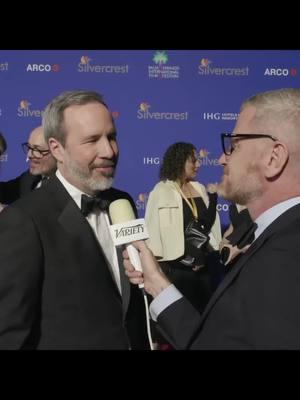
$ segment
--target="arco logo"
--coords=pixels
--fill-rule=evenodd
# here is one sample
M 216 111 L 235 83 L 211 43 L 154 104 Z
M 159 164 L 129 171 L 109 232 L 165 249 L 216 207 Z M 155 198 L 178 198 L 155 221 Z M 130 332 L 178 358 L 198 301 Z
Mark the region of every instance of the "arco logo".
M 56 72 L 60 71 L 61 67 L 57 64 L 49 65 L 51 64 L 28 64 L 26 68 L 26 71 L 29 72 Z
M 266 76 L 276 76 L 285 77 L 291 75 L 289 76 L 295 77 L 297 74 L 297 69 L 295 68 L 289 68 L 291 69 L 285 68 L 266 68 L 264 74 Z

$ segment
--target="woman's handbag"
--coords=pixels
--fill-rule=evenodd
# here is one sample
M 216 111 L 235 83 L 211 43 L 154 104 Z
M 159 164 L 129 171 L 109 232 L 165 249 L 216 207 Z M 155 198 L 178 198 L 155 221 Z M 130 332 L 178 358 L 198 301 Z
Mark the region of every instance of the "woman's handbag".
M 205 256 L 208 251 L 208 247 L 209 237 L 202 226 L 198 220 L 192 220 L 187 226 L 184 233 L 185 241 L 185 256 L 180 262 L 187 266 L 192 267 L 199 267 L 204 266 Z
M 205 221 L 202 219 L 199 220 L 197 207 L 192 196 L 190 201 L 184 194 L 178 185 L 176 185 L 177 189 L 190 208 L 194 217 L 192 221 L 189 222 L 184 232 L 185 248 L 185 252 L 184 256 L 180 261 L 183 265 L 190 267 L 195 271 L 204 266 L 206 256 L 209 251 L 209 233 L 216 216 L 216 211 L 217 193 L 209 193 L 209 206 L 207 212 L 207 220 Z

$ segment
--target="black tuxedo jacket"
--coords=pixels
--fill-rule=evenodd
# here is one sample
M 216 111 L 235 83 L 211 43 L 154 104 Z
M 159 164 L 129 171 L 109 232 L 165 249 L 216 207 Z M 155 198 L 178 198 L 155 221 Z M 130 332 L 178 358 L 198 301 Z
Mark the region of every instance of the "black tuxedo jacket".
M 129 284 L 128 279 L 121 272 L 122 298 L 104 258 L 102 250 L 89 224 L 74 201 L 57 178 L 53 177 L 49 180 L 48 184 L 30 193 L 3 210 L 0 217 L 0 349 L 143 349 L 148 348 L 146 334 L 144 305 L 142 296 L 138 288 Z M 133 203 L 128 194 L 114 189 L 104 191 L 109 199 L 127 198 Z
M 300 204 L 288 210 L 276 219 L 251 246 L 248 250 L 229 270 L 211 298 L 201 317 L 185 299 L 181 299 L 171 305 L 159 315 L 158 322 L 164 334 L 175 347 L 181 349 L 300 349 Z
M 16 178 L 5 182 L 0 182 L 0 202 L 4 204 L 10 204 L 18 199 L 25 194 L 26 194 L 33 190 L 41 179 L 41 175 L 37 175 L 37 176 L 30 174 L 29 169 Z

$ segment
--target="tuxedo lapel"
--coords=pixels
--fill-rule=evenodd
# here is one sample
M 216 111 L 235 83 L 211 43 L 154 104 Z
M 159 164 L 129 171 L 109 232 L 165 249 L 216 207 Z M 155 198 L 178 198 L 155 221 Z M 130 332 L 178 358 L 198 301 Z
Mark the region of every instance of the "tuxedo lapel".
M 60 210 L 58 217 L 58 222 L 69 235 L 74 238 L 74 247 L 76 243 L 80 243 L 80 248 L 84 254 L 84 260 L 91 265 L 99 264 L 99 268 L 103 268 L 105 275 L 109 276 L 108 281 L 110 281 L 119 298 L 120 294 L 109 267 L 107 265 L 106 260 L 101 247 L 98 242 L 91 227 L 84 216 L 82 214 L 79 208 L 59 180 L 55 177 L 50 178 L 48 184 L 41 189 L 46 192 L 51 191 L 50 195 L 54 206 Z
M 74 236 L 83 236 L 84 241 L 90 241 L 90 237 L 92 233 L 87 222 L 85 220 L 75 202 L 70 198 L 66 205 L 63 209 L 58 219 L 59 222 L 64 228 L 68 233 Z
M 53 199 L 56 197 L 59 203 L 58 205 L 61 210 L 58 221 L 71 236 L 79 238 L 85 253 L 86 253 L 86 259 L 91 262 L 95 262 L 95 259 L 103 260 L 116 292 L 122 301 L 124 316 L 125 317 L 129 305 L 130 297 L 130 284 L 128 278 L 126 277 L 123 265 L 122 249 L 121 247 L 117 248 L 117 255 L 120 274 L 122 293 L 121 297 L 115 281 L 109 268 L 106 264 L 104 255 L 102 249 L 97 240 L 89 224 L 74 201 L 57 178 L 53 176 L 45 187 L 46 190 L 51 190 Z M 112 189 L 107 191 L 103 192 L 105 198 L 112 201 L 121 196 L 118 191 Z
M 122 297 L 123 313 L 124 311 L 123 318 L 125 319 L 130 299 L 130 285 L 128 277 L 125 274 L 125 269 L 123 265 L 123 258 L 122 254 L 123 250 L 123 246 L 119 247 L 116 248 L 118 260 L 118 264 L 120 273 L 120 277 L 122 292 Z
M 102 263 L 110 277 L 115 290 L 117 295 L 120 296 L 120 294 L 113 276 L 110 269 L 107 265 L 105 257 L 103 251 L 96 238 L 89 224 L 84 217 L 78 207 L 72 199 L 70 199 L 60 215 L 58 219 L 59 222 L 68 233 L 72 236 L 78 238 L 82 248 L 85 253 L 86 262 L 95 263 L 95 260 L 99 259 L 99 269 Z
M 20 180 L 20 196 L 21 196 L 28 193 L 33 190 L 41 179 L 41 175 L 32 175 L 28 170 L 27 172 L 23 174 Z
M 296 217 L 300 218 L 300 205 L 296 205 L 285 212 L 281 215 L 271 224 L 268 227 L 259 237 L 258 239 L 254 241 L 247 251 L 239 258 L 233 266 L 228 266 L 229 270 L 228 272 L 213 294 L 204 311 L 202 315 L 201 325 L 204 321 L 211 310 L 222 294 L 228 287 L 248 261 L 274 233 L 283 228 L 283 229 L 291 223 Z
M 117 246 L 116 248 L 118 265 L 119 269 L 121 286 L 122 293 L 123 319 L 125 319 L 129 304 L 130 300 L 130 285 L 128 277 L 125 274 L 125 270 L 123 264 L 123 258 L 122 253 L 124 249 L 124 246 Z M 101 197 L 106 200 L 110 203 L 120 198 L 124 198 L 124 196 L 120 196 L 120 192 L 116 191 L 115 189 L 111 188 L 101 193 Z M 112 221 L 108 212 L 108 217 L 111 225 Z
M 229 270 L 213 294 L 204 311 L 202 315 L 202 324 L 212 308 L 216 302 L 222 294 L 234 279 L 243 267 L 247 261 L 261 246 L 265 241 L 263 238 L 259 238 L 258 240 L 254 242 L 246 252 L 237 260 L 233 266 L 228 266 L 224 268 L 229 268 Z

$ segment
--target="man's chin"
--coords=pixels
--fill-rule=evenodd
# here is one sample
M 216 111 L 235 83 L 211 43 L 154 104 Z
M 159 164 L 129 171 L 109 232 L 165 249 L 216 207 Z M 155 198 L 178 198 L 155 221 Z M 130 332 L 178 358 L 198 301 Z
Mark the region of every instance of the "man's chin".
M 108 177 L 110 178 L 104 178 L 100 181 L 95 181 L 90 182 L 90 188 L 94 191 L 102 191 L 110 189 L 112 187 L 114 179 L 113 177 Z
M 34 176 L 41 175 L 41 172 L 33 169 L 29 169 L 30 174 Z
M 217 190 L 218 196 L 219 196 L 228 201 L 234 201 L 234 194 L 227 190 L 221 185 L 219 185 Z
M 222 185 L 222 181 L 219 185 L 218 183 L 217 190 L 218 197 L 219 196 L 225 197 L 226 193 L 226 191 L 223 184 Z

